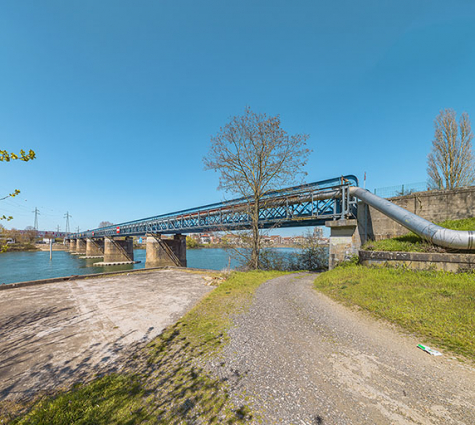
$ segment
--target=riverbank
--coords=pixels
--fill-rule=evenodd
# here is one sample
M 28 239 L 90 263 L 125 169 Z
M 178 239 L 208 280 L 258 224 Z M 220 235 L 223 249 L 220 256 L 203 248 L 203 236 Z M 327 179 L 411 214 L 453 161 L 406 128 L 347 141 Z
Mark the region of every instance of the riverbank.
M 5 420 L 19 411 L 24 411 L 12 424 L 38 423 L 51 424 L 90 423 L 100 424 L 119 423 L 137 424 L 194 423 L 266 424 L 281 423 L 343 423 L 425 423 L 438 424 L 453 423 L 470 424 L 474 406 L 475 370 L 461 356 L 458 361 L 447 351 L 440 357 L 432 357 L 417 348 L 419 339 L 381 320 L 375 320 L 364 312 L 339 305 L 313 289 L 312 284 L 316 275 L 294 275 L 272 272 L 234 273 L 177 322 L 146 346 L 136 346 L 132 352 L 116 361 L 112 370 L 98 370 L 100 376 L 77 385 L 71 391 L 60 391 L 35 403 L 2 404 Z M 352 277 L 353 271 L 348 267 L 348 275 L 337 276 L 338 287 L 357 285 Z M 382 310 L 395 301 L 381 297 Z M 315 281 L 331 277 L 333 272 L 319 274 Z M 428 380 L 432 383 L 426 392 Z M 439 304 L 440 298 L 432 297 Z
M 207 272 L 189 272 L 178 270 L 143 271 L 132 274 L 110 276 L 18 288 L 1 292 L 0 301 L 0 398 L 4 406 L 21 400 L 30 399 L 48 391 L 66 387 L 75 382 L 90 380 L 94 374 L 114 371 L 124 363 L 126 357 L 156 337 L 168 326 L 172 325 L 204 295 L 213 288 L 208 284 L 212 279 Z
M 67 251 L 69 250 L 67 246 L 62 243 L 53 243 L 52 246 L 52 250 L 55 251 Z M 37 244 L 34 246 L 38 249 L 36 250 L 45 251 L 50 251 L 50 245 L 48 244 Z
M 16 244 L 9 244 L 5 245 L 6 249 L 5 253 L 6 252 L 28 252 L 39 251 L 38 245 L 32 244 L 14 243 Z
M 9 368 L 5 369 L 10 377 L 0 392 L 4 400 L 0 404 L 0 420 L 8 421 L 21 414 L 13 423 L 30 423 L 67 424 L 85 421 L 98 424 L 121 423 L 139 424 L 148 420 L 152 423 L 170 423 L 178 418 L 188 419 L 191 415 L 207 423 L 221 423 L 223 417 L 231 423 L 246 423 L 247 409 L 243 406 L 234 407 L 226 394 L 225 384 L 210 376 L 200 365 L 200 361 L 215 352 L 226 341 L 226 331 L 231 325 L 231 318 L 251 301 L 255 289 L 263 282 L 282 273 L 270 272 L 235 273 L 188 313 L 147 346 L 146 343 L 163 330 L 165 322 L 156 318 L 163 311 L 171 311 L 170 320 L 178 318 L 191 302 L 176 301 L 177 290 L 183 296 L 195 299 L 210 290 L 210 283 L 219 282 L 219 275 L 200 272 L 167 271 L 149 273 L 145 271 L 137 274 L 140 278 L 132 281 L 130 275 L 111 279 L 92 279 L 88 282 L 43 286 L 47 291 L 41 296 L 30 287 L 6 292 L 21 298 L 32 310 L 14 307 L 18 304 L 5 300 L 7 310 L 0 309 L 10 327 L 1 327 L 3 345 L 8 347 L 5 354 L 20 361 L 16 367 L 24 368 L 22 374 Z M 58 391 L 78 379 L 85 384 L 76 386 L 69 392 Z M 54 362 L 36 350 L 54 350 Z M 75 296 L 66 296 L 53 292 L 51 288 L 63 291 L 71 290 Z M 49 389 L 55 392 L 52 399 L 36 391 Z M 72 347 L 87 347 L 86 351 L 76 348 L 72 353 L 65 349 L 65 345 Z M 60 306 L 54 301 L 64 298 L 69 301 Z M 69 303 L 77 303 L 76 312 Z M 162 281 L 168 275 L 168 285 Z M 103 377 L 93 379 L 95 373 Z M 30 414 L 23 416 L 31 408 Z

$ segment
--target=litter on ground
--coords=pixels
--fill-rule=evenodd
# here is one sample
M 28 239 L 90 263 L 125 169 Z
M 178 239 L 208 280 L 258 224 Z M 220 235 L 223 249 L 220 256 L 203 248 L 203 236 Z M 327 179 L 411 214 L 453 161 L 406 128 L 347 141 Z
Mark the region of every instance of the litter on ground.
M 418 344 L 418 346 L 416 346 L 424 351 L 425 351 L 431 355 L 437 356 L 441 356 L 443 354 L 438 351 L 433 349 L 432 349 L 429 347 L 425 346 L 421 344 Z

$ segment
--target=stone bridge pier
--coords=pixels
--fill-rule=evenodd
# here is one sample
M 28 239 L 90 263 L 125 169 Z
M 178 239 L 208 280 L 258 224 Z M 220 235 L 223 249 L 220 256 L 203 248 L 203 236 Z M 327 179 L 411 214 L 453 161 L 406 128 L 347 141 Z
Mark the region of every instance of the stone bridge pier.
M 104 257 L 104 239 L 102 238 L 87 238 L 86 243 L 86 255 L 84 258 L 88 259 L 91 258 L 100 258 Z
M 138 263 L 134 260 L 133 243 L 133 239 L 130 237 L 115 238 L 109 237 L 105 237 L 103 243 L 104 241 L 104 258 L 103 262 L 94 263 L 94 265 L 101 266 L 116 265 L 131 264 Z
M 170 266 L 185 267 L 187 266 L 186 253 L 186 236 L 179 234 L 174 235 L 174 239 L 162 239 L 160 234 L 148 234 L 146 242 L 146 260 L 145 267 L 161 267 Z
M 76 249 L 76 240 L 72 239 L 69 240 L 69 245 L 68 250 L 71 254 L 75 253 Z
M 74 251 L 69 251 L 74 255 L 85 255 L 86 253 L 86 240 L 81 238 L 79 238 L 75 240 L 75 247 Z

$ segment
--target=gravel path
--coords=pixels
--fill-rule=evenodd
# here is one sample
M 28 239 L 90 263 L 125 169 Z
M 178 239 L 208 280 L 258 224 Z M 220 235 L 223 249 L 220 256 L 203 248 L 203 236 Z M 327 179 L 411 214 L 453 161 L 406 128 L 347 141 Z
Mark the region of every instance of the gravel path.
M 390 325 L 373 319 L 363 312 L 351 310 L 332 301 L 311 287 L 316 275 L 291 275 L 268 281 L 257 290 L 255 300 L 248 312 L 237 317 L 230 333 L 231 341 L 219 358 L 209 365 L 216 374 L 230 383 L 232 397 L 237 405 L 244 403 L 252 406 L 266 424 L 475 424 L 475 368 L 467 362 L 461 362 L 448 354 L 438 357 L 431 356 L 415 347 L 420 341 L 409 335 L 405 335 Z

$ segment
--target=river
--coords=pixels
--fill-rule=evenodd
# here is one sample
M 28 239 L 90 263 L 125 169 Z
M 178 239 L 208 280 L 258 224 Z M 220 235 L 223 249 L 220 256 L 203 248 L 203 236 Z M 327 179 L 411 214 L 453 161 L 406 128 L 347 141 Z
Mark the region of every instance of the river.
M 0 254 L 0 284 L 4 284 L 74 275 L 79 275 L 144 268 L 146 250 L 134 250 L 134 257 L 138 264 L 106 267 L 99 267 L 92 265 L 101 259 L 82 259 L 65 251 L 53 251 L 51 261 L 49 251 L 21 252 L 9 252 Z M 238 262 L 231 258 L 229 252 L 219 248 L 207 248 L 205 249 L 187 249 L 187 259 L 188 267 L 216 270 L 227 268 L 230 262 L 231 269 L 237 268 Z M 286 252 L 294 252 L 294 248 L 276 248 L 276 250 Z

